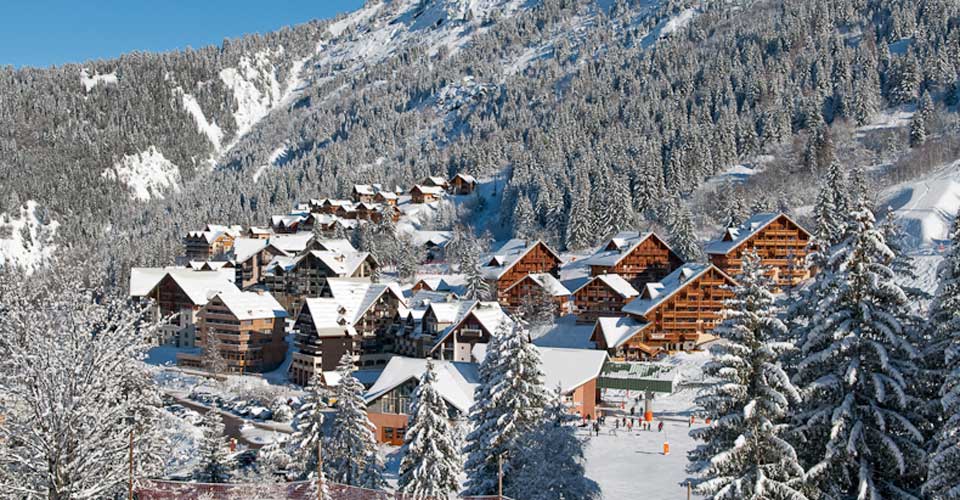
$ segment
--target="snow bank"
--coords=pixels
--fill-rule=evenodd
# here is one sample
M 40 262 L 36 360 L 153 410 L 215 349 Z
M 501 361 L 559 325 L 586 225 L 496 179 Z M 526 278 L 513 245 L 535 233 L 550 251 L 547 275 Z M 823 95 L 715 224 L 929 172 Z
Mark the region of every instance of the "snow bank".
M 660 32 L 660 36 L 662 37 L 681 29 L 685 28 L 689 24 L 696 14 L 696 9 L 692 8 L 687 8 L 676 16 L 667 21 Z
M 0 215 L 0 267 L 10 265 L 22 268 L 30 272 L 43 265 L 56 252 L 56 245 L 52 242 L 59 224 L 55 221 L 42 222 L 37 212 L 38 206 L 37 202 L 31 200 L 19 209 L 19 214 L 13 216 L 5 213 Z
M 146 151 L 132 155 L 126 155 L 111 169 L 104 170 L 102 174 L 104 178 L 113 179 L 127 185 L 131 190 L 133 197 L 138 200 L 147 201 L 154 197 L 162 199 L 164 192 L 168 189 L 179 190 L 181 179 L 179 167 L 167 160 L 155 146 L 150 146 Z
M 284 161 L 289 154 L 289 150 L 287 145 L 282 145 L 274 150 L 268 158 L 268 163 L 257 168 L 253 175 L 253 182 L 256 183 L 264 171 L 269 168 L 282 165 Z
M 119 82 L 115 72 L 104 74 L 101 74 L 96 73 L 91 77 L 85 67 L 80 72 L 80 80 L 86 92 L 90 92 L 95 87 L 102 84 L 111 84 L 115 85 Z
M 902 221 L 908 237 L 907 243 L 914 247 L 924 247 L 939 246 L 949 239 L 949 231 L 960 206 L 960 160 L 928 176 L 895 186 L 885 191 L 882 199 L 886 200 L 881 207 L 889 206 L 894 209 L 897 217 Z

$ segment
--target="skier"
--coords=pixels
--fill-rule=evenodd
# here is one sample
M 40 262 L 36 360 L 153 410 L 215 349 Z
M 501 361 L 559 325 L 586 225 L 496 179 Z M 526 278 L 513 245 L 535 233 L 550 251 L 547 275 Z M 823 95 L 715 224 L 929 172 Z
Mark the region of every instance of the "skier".
M 658 432 L 662 432 L 664 423 L 662 422 L 664 421 L 660 421 L 658 427 Z

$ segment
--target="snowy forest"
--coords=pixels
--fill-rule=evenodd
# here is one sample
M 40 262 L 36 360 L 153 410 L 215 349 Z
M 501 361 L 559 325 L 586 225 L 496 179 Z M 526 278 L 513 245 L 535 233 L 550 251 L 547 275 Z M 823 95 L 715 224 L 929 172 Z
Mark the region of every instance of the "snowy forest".
M 712 499 L 960 499 L 960 215 L 960 194 L 929 207 L 898 198 L 918 182 L 935 185 L 955 173 L 960 155 L 960 4 L 950 0 L 368 0 L 359 11 L 199 49 L 140 54 L 49 68 L 0 69 L 0 498 L 119 499 L 145 478 L 188 484 L 253 485 L 229 498 L 347 497 L 351 488 L 392 492 L 375 498 L 438 499 L 503 495 L 514 500 L 653 498 L 662 493 Z M 449 361 L 426 357 L 423 372 L 403 386 L 406 423 L 394 449 L 383 446 L 370 419 L 371 384 L 348 354 L 320 377 L 297 389 L 232 381 L 218 346 L 202 348 L 202 377 L 158 368 L 152 303 L 132 299 L 131 268 L 182 262 L 185 234 L 211 224 L 255 226 L 314 198 L 349 197 L 355 185 L 410 186 L 430 176 L 474 175 L 488 191 L 446 206 L 415 230 L 451 233 L 446 257 L 465 280 L 462 300 L 503 302 L 482 275 L 499 243 L 517 239 L 542 242 L 561 253 L 565 267 L 603 248 L 623 231 L 657 231 L 683 262 L 710 262 L 705 242 L 715 234 L 732 235 L 755 213 L 786 213 L 810 231 L 807 282 L 782 290 L 758 254 L 744 253 L 710 343 L 693 375 L 680 376 L 690 402 L 663 396 L 665 406 L 686 404 L 667 429 L 681 451 L 668 454 L 666 434 L 642 427 L 663 448 L 634 460 L 661 459 L 683 479 L 667 485 L 652 468 L 612 483 L 611 442 L 636 434 L 633 409 L 648 397 L 617 393 L 621 418 L 593 423 L 571 407 L 570 395 L 548 384 L 541 334 L 561 324 L 548 294 L 509 312 L 479 351 L 470 351 L 476 384 L 466 409 L 451 407 Z M 368 282 L 395 281 L 410 293 L 419 276 L 430 274 L 423 251 L 388 220 L 332 234 L 382 263 Z M 227 436 L 255 418 L 214 411 L 192 412 L 198 387 L 206 385 L 203 403 L 223 407 L 223 393 L 258 401 L 273 415 L 257 421 L 271 439 L 237 451 Z M 942 224 L 931 230 L 928 218 L 903 219 L 931 207 Z M 637 287 L 638 301 L 656 298 L 658 288 Z M 18 265 L 14 255 L 40 254 L 36 265 Z

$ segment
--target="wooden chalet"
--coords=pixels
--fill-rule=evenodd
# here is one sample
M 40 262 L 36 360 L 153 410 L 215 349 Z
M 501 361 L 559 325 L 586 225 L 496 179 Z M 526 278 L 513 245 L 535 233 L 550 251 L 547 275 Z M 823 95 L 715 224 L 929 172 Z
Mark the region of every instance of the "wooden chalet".
M 264 271 L 263 284 L 292 315 L 300 310 L 304 298 L 320 296 L 329 278 L 368 278 L 379 264 L 368 252 L 345 252 L 325 250 L 307 250 L 294 257 L 279 256 L 274 258 Z
M 416 185 L 410 189 L 409 193 L 411 197 L 411 203 L 418 204 L 431 203 L 440 200 L 444 192 L 444 188 L 433 186 Z
M 421 181 L 419 185 L 428 187 L 439 188 L 442 190 L 446 190 L 449 186 L 449 184 L 445 178 L 441 176 L 428 176 Z
M 403 302 L 402 292 L 393 284 L 378 284 L 347 280 L 329 280 L 329 296 L 317 298 L 307 298 L 298 313 L 294 328 L 296 333 L 295 350 L 290 368 L 290 379 L 299 385 L 305 385 L 314 377 L 320 376 L 323 372 L 335 370 L 344 354 L 351 354 L 359 366 L 371 366 L 384 365 L 392 355 L 383 343 Z
M 359 219 L 358 212 L 356 205 L 353 203 L 348 202 L 337 206 L 335 210 L 334 215 L 343 219 L 351 220 L 355 220 Z
M 600 317 L 613 317 L 622 315 L 621 309 L 641 294 L 630 283 L 618 275 L 614 274 L 602 274 L 591 279 L 578 289 L 573 292 L 573 300 L 578 323 L 593 323 Z
M 546 297 L 554 304 L 554 316 L 562 316 L 571 312 L 570 303 L 571 292 L 553 275 L 546 273 L 538 273 L 525 276 L 506 289 L 506 308 L 511 312 L 518 312 L 524 303 Z
M 226 363 L 228 371 L 236 373 L 263 372 L 274 370 L 282 364 L 286 356 L 287 346 L 285 339 L 285 321 L 287 314 L 276 300 L 264 292 L 242 292 L 235 289 L 221 292 L 212 297 L 199 311 L 197 345 L 205 349 L 211 336 L 217 336 L 220 353 Z M 200 368 L 202 364 L 203 353 L 177 353 L 177 365 Z
M 243 235 L 245 238 L 256 239 L 269 239 L 273 233 L 267 228 L 257 227 L 252 226 L 243 231 Z
M 373 199 L 374 202 L 379 204 L 392 206 L 396 206 L 398 202 L 398 196 L 396 193 L 388 191 L 383 191 L 381 190 L 376 193 Z
M 472 352 L 474 345 L 488 343 L 490 338 L 502 324 L 512 325 L 514 323 L 497 302 L 488 302 L 472 301 L 465 307 L 461 306 L 460 315 L 451 325 L 445 328 L 440 333 L 436 333 L 437 339 L 430 350 L 430 355 L 439 359 L 453 361 L 473 361 Z M 433 333 L 434 327 L 429 324 L 430 320 L 425 315 L 423 328 L 425 332 Z M 436 304 L 432 304 L 430 309 L 435 309 Z
M 240 289 L 247 289 L 260 283 L 264 267 L 275 257 L 268 249 L 269 242 L 265 239 L 255 238 L 239 238 L 235 242 L 231 261 L 236 273 L 235 282 Z
M 356 203 L 373 203 L 377 190 L 374 186 L 368 185 L 354 185 L 351 192 L 352 200 Z
M 558 278 L 560 265 L 562 261 L 558 253 L 541 241 L 528 241 L 520 239 L 514 239 L 507 242 L 488 259 L 483 269 L 485 279 L 492 283 L 496 292 L 497 300 L 504 304 L 509 304 L 508 299 L 507 289 L 521 279 L 530 274 L 548 273 Z
M 279 234 L 290 234 L 299 232 L 301 229 L 308 216 L 304 214 L 291 214 L 287 215 L 280 215 L 272 216 L 271 221 L 271 228 L 274 233 Z
M 218 226 L 208 225 L 206 229 L 202 231 L 189 231 L 184 239 L 184 253 L 187 260 L 207 261 L 226 254 L 232 249 L 234 241 L 239 233 L 223 226 Z
M 129 295 L 134 298 L 151 299 L 154 304 L 150 311 L 154 321 L 161 324 L 158 330 L 157 344 L 170 344 L 180 347 L 193 347 L 195 344 L 198 313 L 207 302 L 210 295 L 226 290 L 236 290 L 234 283 L 234 270 L 229 268 L 213 271 L 196 271 L 191 268 L 131 268 Z
M 711 262 L 730 276 L 737 276 L 741 271 L 743 254 L 748 251 L 755 251 L 760 258 L 763 265 L 771 267 L 773 276 L 779 288 L 790 288 L 812 277 L 812 272 L 805 262 L 810 249 L 811 234 L 784 213 L 761 213 L 753 216 L 736 228 L 728 228 L 720 239 L 709 243 L 705 248 Z
M 682 265 L 683 261 L 659 236 L 651 232 L 624 231 L 617 234 L 602 246 L 599 251 L 584 261 L 590 268 L 592 277 L 607 274 L 617 274 L 629 282 L 635 287 L 640 287 L 649 282 L 657 282 Z
M 623 313 L 637 322 L 643 324 L 642 328 L 615 342 L 603 335 L 599 335 L 596 326 L 593 341 L 602 349 L 614 349 L 613 357 L 633 360 L 654 357 L 664 351 L 692 350 L 710 338 L 709 334 L 721 319 L 720 314 L 725 301 L 734 295 L 728 287 L 736 285 L 735 281 L 716 266 L 709 264 L 686 264 L 657 283 L 647 284 L 641 291 L 641 295 L 623 307 Z M 611 321 L 601 317 L 598 322 Z
M 449 184 L 449 190 L 451 194 L 460 195 L 468 195 L 474 192 L 478 186 L 478 182 L 473 176 L 465 174 L 457 173 L 451 180 Z

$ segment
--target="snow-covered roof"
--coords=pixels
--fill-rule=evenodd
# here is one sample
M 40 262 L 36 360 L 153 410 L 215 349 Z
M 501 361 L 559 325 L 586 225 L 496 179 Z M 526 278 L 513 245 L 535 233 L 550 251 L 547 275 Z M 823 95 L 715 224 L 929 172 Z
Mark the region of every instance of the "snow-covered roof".
M 274 275 L 278 269 L 287 272 L 291 270 L 296 262 L 298 262 L 297 257 L 283 255 L 279 255 L 272 258 L 270 262 L 263 269 L 264 273 Z
M 213 244 L 216 240 L 222 236 L 233 236 L 223 231 L 189 231 L 188 234 L 188 238 L 195 239 L 203 239 L 208 244 Z
M 374 188 L 370 185 L 361 184 L 353 185 L 353 191 L 360 195 L 369 195 L 371 196 L 375 194 Z
M 709 242 L 706 246 L 706 253 L 713 255 L 726 255 L 757 234 L 773 222 L 781 217 L 785 217 L 798 227 L 801 227 L 784 214 L 780 213 L 759 213 L 752 216 L 739 226 L 726 229 L 723 235 L 720 239 Z
M 226 266 L 231 263 L 227 261 L 200 261 L 192 260 L 188 262 L 189 267 L 196 271 L 214 270 L 218 270 Z
M 573 293 L 575 293 L 595 281 L 599 281 L 607 286 L 622 297 L 627 298 L 635 297 L 641 294 L 640 292 L 618 274 L 604 274 L 595 277 L 586 283 Z
M 560 297 L 567 296 L 571 294 L 570 290 L 565 287 L 556 277 L 548 273 L 538 273 L 528 275 L 523 279 L 519 280 L 508 288 L 507 291 L 521 284 L 524 280 L 529 279 L 536 283 L 549 294 L 554 297 Z
M 547 390 L 552 391 L 559 387 L 562 394 L 569 394 L 584 384 L 599 377 L 608 358 L 606 351 L 591 349 L 558 348 L 534 346 L 540 357 L 540 368 L 544 375 L 543 384 Z M 478 363 L 482 363 L 487 353 L 487 344 L 475 344 L 471 352 L 472 356 Z
M 447 186 L 447 181 L 444 177 L 440 176 L 429 176 L 424 180 L 423 184 L 432 184 L 435 186 Z
M 431 303 L 427 308 L 432 311 L 438 322 L 453 324 L 459 322 L 473 307 L 477 305 L 478 301 L 474 300 L 455 300 L 455 301 Z
M 234 283 L 235 271 L 227 268 L 213 271 L 196 271 L 191 268 L 131 268 L 130 295 L 134 297 L 146 297 L 167 275 L 175 282 L 195 305 L 205 305 L 212 294 L 226 290 L 237 290 Z
M 427 186 L 418 184 L 411 188 L 410 192 L 417 190 L 424 194 L 430 194 L 439 195 L 445 192 L 444 191 L 443 188 L 438 186 Z
M 428 360 L 434 364 L 436 375 L 435 387 L 445 401 L 462 413 L 467 413 L 474 402 L 474 392 L 479 382 L 478 366 L 473 363 L 432 360 Z M 410 380 L 418 381 L 427 368 L 428 359 L 394 356 L 388 362 L 386 366 L 369 391 L 365 394 L 365 400 L 369 404 L 399 386 Z
M 271 294 L 264 292 L 244 292 L 234 288 L 221 291 L 216 295 L 233 314 L 240 320 L 247 320 L 269 318 L 285 318 L 288 314 Z
M 459 173 L 454 176 L 454 179 L 459 178 L 465 182 L 470 183 L 476 183 L 477 181 L 475 177 L 471 175 L 460 173 Z
M 605 344 L 608 348 L 615 348 L 619 347 L 632 338 L 650 324 L 630 317 L 599 317 L 595 327 L 604 338 Z
M 252 226 L 247 229 L 248 230 L 250 234 L 270 234 L 270 229 Z
M 268 241 L 270 245 L 279 250 L 289 255 L 295 254 L 303 252 L 313 237 L 312 232 L 299 232 L 291 234 L 272 235 Z
M 655 234 L 650 232 L 622 231 L 618 233 L 600 247 L 598 251 L 583 261 L 586 265 L 601 266 L 613 266 L 617 264 L 624 258 L 628 256 L 638 246 Z
M 306 215 L 298 214 L 289 214 L 287 215 L 275 215 L 271 217 L 271 225 L 277 227 L 291 227 L 298 224 L 302 222 L 306 219 Z
M 485 260 L 487 264 L 483 269 L 484 276 L 489 279 L 498 279 L 511 269 L 515 263 L 524 257 L 538 245 L 542 244 L 558 261 L 562 261 L 559 255 L 551 248 L 540 240 L 535 240 L 531 241 L 522 239 L 515 238 L 508 241 Z
M 246 261 L 264 249 L 268 245 L 268 240 L 256 238 L 239 238 L 234 241 L 233 254 L 233 260 L 237 263 L 241 263 Z
M 346 334 L 354 337 L 357 333 L 353 326 L 352 313 L 336 299 L 332 298 L 320 297 L 322 298 L 306 298 L 303 307 L 307 308 L 318 336 L 338 336 Z
M 333 300 L 343 308 L 339 315 L 345 318 L 350 325 L 355 324 L 384 293 L 392 293 L 400 302 L 404 301 L 402 292 L 396 283 L 372 283 L 368 281 L 334 278 L 327 278 L 327 285 Z
M 388 191 L 378 191 L 377 196 L 383 199 L 388 200 L 395 200 L 399 197 L 396 193 Z
M 408 232 L 413 243 L 418 246 L 427 246 L 428 243 L 433 246 L 442 247 L 448 243 L 452 237 L 452 231 L 431 231 L 413 230 Z
M 239 225 L 231 225 L 207 224 L 205 227 L 204 231 L 210 232 L 214 232 L 225 233 L 233 237 L 237 237 L 242 231 L 242 227 Z
M 466 321 L 470 318 L 474 318 L 481 326 L 485 330 L 491 335 L 495 333 L 502 324 L 512 325 L 514 322 L 510 317 L 502 308 L 498 302 L 489 302 L 471 301 L 472 305 L 465 311 L 461 310 L 461 316 L 452 324 L 441 332 L 432 347 L 431 352 L 442 344 Z M 440 304 L 435 304 L 430 306 L 433 307 Z
M 707 272 L 712 268 L 717 269 L 712 264 L 694 263 L 686 263 L 671 273 L 658 283 L 648 283 L 644 288 L 639 298 L 634 300 L 623 307 L 622 311 L 634 315 L 643 316 L 681 289 L 687 284 Z
M 325 238 L 315 240 L 316 245 L 322 250 L 326 250 L 338 252 L 345 254 L 350 253 L 357 252 L 357 249 L 353 247 L 349 240 L 340 238 L 338 239 L 329 239 Z
M 309 256 L 313 257 L 319 260 L 338 277 L 351 277 L 356 271 L 369 256 L 370 254 L 366 252 L 354 252 L 342 253 L 334 251 L 328 251 L 312 250 L 312 251 L 304 253 L 294 259 L 294 267 Z

